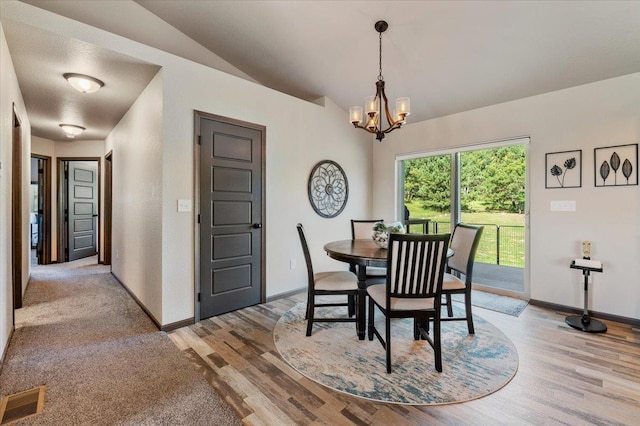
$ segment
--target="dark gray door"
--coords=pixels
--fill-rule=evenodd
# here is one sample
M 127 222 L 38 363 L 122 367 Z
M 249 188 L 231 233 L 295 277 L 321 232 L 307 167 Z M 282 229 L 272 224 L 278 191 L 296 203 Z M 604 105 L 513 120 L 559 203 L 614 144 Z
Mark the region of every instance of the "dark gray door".
M 97 179 L 97 162 L 68 161 L 68 239 L 69 261 L 95 255 L 97 251 L 97 206 L 98 202 Z
M 263 130 L 232 123 L 199 117 L 201 147 L 200 154 L 200 212 L 201 216 L 200 237 L 200 315 L 201 319 L 260 303 L 262 295 L 262 158 Z
M 46 193 L 45 180 L 45 159 L 36 159 L 37 169 L 37 212 L 36 216 L 37 232 L 36 252 L 37 260 L 37 264 L 44 264 L 44 220 L 45 198 Z

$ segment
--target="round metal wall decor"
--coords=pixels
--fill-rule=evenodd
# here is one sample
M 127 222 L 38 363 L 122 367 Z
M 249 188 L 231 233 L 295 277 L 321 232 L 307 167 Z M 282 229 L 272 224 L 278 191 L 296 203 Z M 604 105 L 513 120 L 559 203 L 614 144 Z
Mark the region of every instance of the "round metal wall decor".
M 343 210 L 346 205 L 348 198 L 348 183 L 346 175 L 340 165 L 333 161 L 329 160 L 323 160 L 315 165 L 310 174 L 308 184 L 308 194 L 310 203 L 317 214 L 326 218 L 332 218 L 338 216 Z

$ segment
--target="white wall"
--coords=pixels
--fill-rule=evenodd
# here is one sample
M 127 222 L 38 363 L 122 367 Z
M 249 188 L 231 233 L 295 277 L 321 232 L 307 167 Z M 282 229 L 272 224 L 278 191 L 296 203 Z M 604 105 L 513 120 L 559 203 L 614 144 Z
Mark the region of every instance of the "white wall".
M 375 180 L 373 184 L 373 216 L 392 217 L 395 207 L 388 201 L 394 198 L 394 171 L 396 154 L 431 150 L 523 136 L 531 136 L 529 156 L 530 198 L 530 295 L 533 299 L 582 309 L 583 301 L 582 274 L 569 268 L 570 260 L 582 255 L 580 244 L 584 239 L 592 241 L 592 258 L 604 262 L 604 273 L 595 273 L 590 291 L 590 309 L 631 318 L 640 318 L 640 261 L 640 186 L 594 188 L 594 147 L 640 143 L 640 72 L 617 78 L 413 124 L 391 134 L 386 141 L 375 146 L 373 162 L 376 174 L 384 178 Z M 574 189 L 545 189 L 545 153 L 582 149 L 582 187 Z M 551 200 L 576 200 L 577 212 L 550 212 Z
M 163 286 L 162 267 L 163 236 L 162 231 L 162 179 L 163 137 L 162 133 L 163 105 L 163 78 L 161 70 L 152 80 L 129 110 L 106 139 L 106 152 L 112 151 L 113 198 L 112 219 L 112 271 L 138 298 L 142 302 L 158 321 L 162 321 L 162 290 Z
M 23 244 L 22 265 L 22 288 L 24 293 L 28 279 L 29 246 L 29 204 L 30 160 L 29 156 L 30 148 L 30 125 L 7 44 L 4 32 L 0 23 L 0 202 L 0 359 L 3 355 L 13 324 L 12 251 L 12 218 L 12 176 L 13 166 L 12 162 L 13 138 L 13 104 L 21 121 L 22 135 L 22 217 L 23 230 L 22 235 Z
M 57 240 L 58 236 L 57 217 L 57 198 L 58 158 L 69 158 L 96 157 L 101 159 L 100 164 L 100 205 L 102 210 L 103 205 L 104 183 L 104 166 L 105 142 L 101 140 L 83 141 L 79 141 L 61 140 L 55 141 L 35 136 L 32 136 L 31 147 L 31 154 L 34 154 L 51 157 L 51 192 L 52 234 L 51 261 L 58 261 L 57 248 L 58 250 Z M 103 223 L 102 216 L 103 212 L 101 210 L 100 215 L 100 231 L 98 239 L 100 246 L 102 246 L 102 237 Z M 104 256 L 101 249 L 100 254 L 100 260 L 103 260 Z
M 348 122 L 348 114 L 326 99 L 326 106 L 306 102 L 224 73 L 154 49 L 22 3 L 7 2 L 2 12 L 9 18 L 138 58 L 162 66 L 163 95 L 162 100 L 162 146 L 157 148 L 151 141 L 133 139 L 129 134 L 120 136 L 131 144 L 153 145 L 139 150 L 143 152 L 161 149 L 162 162 L 161 171 L 155 170 L 153 180 L 161 173 L 161 186 L 157 187 L 154 180 L 139 193 L 154 203 L 161 197 L 161 234 L 157 233 L 156 226 L 134 226 L 140 220 L 128 211 L 123 211 L 122 226 L 127 238 L 119 249 L 129 256 L 140 247 L 161 238 L 161 258 L 155 254 L 143 264 L 135 266 L 145 271 L 160 271 L 162 309 L 156 306 L 157 300 L 147 302 L 151 311 L 163 325 L 190 318 L 194 315 L 194 215 L 176 213 L 176 200 L 180 198 L 194 199 L 194 109 L 266 126 L 266 257 L 266 291 L 269 296 L 304 287 L 306 283 L 303 259 L 295 227 L 296 223 L 303 222 L 307 228 L 317 270 L 347 267 L 329 259 L 322 250 L 323 242 L 350 237 L 350 219 L 371 217 L 371 171 L 372 139 L 364 132 L 355 130 Z M 328 220 L 318 217 L 310 206 L 306 194 L 307 179 L 313 165 L 324 158 L 339 162 L 346 172 L 350 185 L 350 198 L 347 206 L 338 218 Z M 124 282 L 143 301 L 151 300 L 152 295 L 141 294 L 142 289 L 154 289 L 157 275 L 138 273 L 135 283 L 124 277 Z M 141 158 L 117 158 L 116 141 L 120 137 L 114 132 L 106 146 L 114 146 L 114 168 L 119 161 L 124 166 L 118 173 L 127 173 L 140 166 Z M 113 271 L 126 270 L 122 257 L 113 260 Z M 297 259 L 297 269 L 289 270 L 289 260 Z M 125 181 L 123 185 L 137 185 L 132 181 Z

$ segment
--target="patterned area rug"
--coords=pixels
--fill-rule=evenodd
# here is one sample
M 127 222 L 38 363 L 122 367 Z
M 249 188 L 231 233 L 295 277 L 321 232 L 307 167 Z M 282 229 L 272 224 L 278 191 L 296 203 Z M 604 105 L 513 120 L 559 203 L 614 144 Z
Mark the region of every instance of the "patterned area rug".
M 518 368 L 518 354 L 512 342 L 497 328 L 481 318 L 474 316 L 475 336 L 468 334 L 465 321 L 442 323 L 443 373 L 435 372 L 433 352 L 427 341 L 413 341 L 413 320 L 397 319 L 392 321 L 392 374 L 386 374 L 385 351 L 377 339 L 358 341 L 354 323 L 315 323 L 311 337 L 305 337 L 306 322 L 304 318 L 305 303 L 300 303 L 284 314 L 275 326 L 274 333 L 275 344 L 282 357 L 294 368 L 306 377 L 335 390 L 376 401 L 400 404 L 425 405 L 436 405 L 462 402 L 482 397 L 500 389 L 512 379 Z M 336 315 L 336 308 L 317 309 L 318 316 Z M 383 314 L 376 313 L 376 319 L 380 324 L 380 329 L 384 330 Z M 454 305 L 454 313 L 463 314 L 459 307 Z
M 472 305 L 475 306 L 518 317 L 526 307 L 528 305 L 528 301 L 477 290 L 472 290 L 472 295 L 471 297 Z M 457 295 L 452 295 L 452 300 L 457 302 L 464 303 L 464 295 Z

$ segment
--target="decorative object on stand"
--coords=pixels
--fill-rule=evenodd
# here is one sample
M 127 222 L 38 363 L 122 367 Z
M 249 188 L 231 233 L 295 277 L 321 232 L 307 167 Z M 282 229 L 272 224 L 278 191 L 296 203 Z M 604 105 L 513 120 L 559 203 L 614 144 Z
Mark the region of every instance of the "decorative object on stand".
M 376 22 L 374 27 L 379 34 L 379 72 L 378 79 L 376 83 L 376 95 L 365 98 L 365 111 L 367 116 L 365 124 L 361 126 L 364 116 L 362 107 L 358 106 L 351 107 L 349 112 L 350 120 L 354 127 L 363 129 L 376 135 L 376 140 L 381 141 L 385 138 L 385 134 L 399 128 L 406 123 L 406 118 L 410 113 L 410 100 L 407 96 L 396 99 L 396 106 L 393 115 L 390 114 L 387 97 L 385 93 L 385 83 L 382 73 L 382 33 L 388 29 L 388 22 L 380 20 Z M 387 128 L 383 129 L 382 119 L 383 111 L 388 124 Z M 384 112 L 382 107 L 384 101 Z
M 638 185 L 638 144 L 627 144 L 593 149 L 594 150 L 595 187 L 613 186 L 623 186 Z
M 372 231 L 372 239 L 377 245 L 383 249 L 388 249 L 388 242 L 390 233 L 397 233 L 404 234 L 405 232 L 403 225 L 399 222 L 394 222 L 387 225 L 383 223 L 379 222 L 373 226 Z
M 311 205 L 316 213 L 321 216 L 327 218 L 332 218 L 338 216 L 344 209 L 348 200 L 348 181 L 345 172 L 339 164 L 330 160 L 322 160 L 315 165 L 310 174 L 308 184 L 308 194 Z
M 545 154 L 545 167 L 546 171 L 545 180 L 545 188 L 577 188 L 581 187 L 582 166 L 582 150 L 575 150 L 571 151 L 566 151 L 549 153 Z
M 584 241 L 582 242 L 583 254 L 583 259 L 590 259 L 591 247 L 591 242 L 589 241 Z

